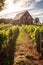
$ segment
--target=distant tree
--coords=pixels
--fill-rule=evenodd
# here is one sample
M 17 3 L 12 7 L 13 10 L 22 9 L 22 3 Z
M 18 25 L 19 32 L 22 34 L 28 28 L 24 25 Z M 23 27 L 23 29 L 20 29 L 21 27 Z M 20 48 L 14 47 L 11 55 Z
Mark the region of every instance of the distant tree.
M 1 18 L 0 21 L 0 23 L 5 23 L 6 24 L 11 22 L 12 21 L 11 17 L 9 20 L 9 18 L 5 19 L 7 18 Z
M 39 18 L 37 16 L 34 20 L 35 25 L 36 24 L 40 24 Z
M 43 22 L 42 23 L 43 25 Z
M 0 12 L 2 10 L 5 3 L 5 0 L 0 0 Z

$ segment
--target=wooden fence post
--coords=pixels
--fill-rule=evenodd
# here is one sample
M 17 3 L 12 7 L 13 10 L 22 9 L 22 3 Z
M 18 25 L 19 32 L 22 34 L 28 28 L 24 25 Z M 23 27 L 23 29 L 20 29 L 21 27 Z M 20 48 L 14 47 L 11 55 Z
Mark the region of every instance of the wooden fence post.
M 38 29 L 35 34 L 35 38 L 37 45 L 37 51 L 40 52 L 40 33 Z

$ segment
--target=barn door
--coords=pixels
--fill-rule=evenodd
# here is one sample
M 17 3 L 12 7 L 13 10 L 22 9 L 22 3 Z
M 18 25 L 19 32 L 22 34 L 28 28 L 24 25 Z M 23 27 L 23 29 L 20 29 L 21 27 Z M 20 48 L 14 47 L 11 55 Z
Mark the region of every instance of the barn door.
M 25 24 L 28 24 L 28 20 L 25 20 Z

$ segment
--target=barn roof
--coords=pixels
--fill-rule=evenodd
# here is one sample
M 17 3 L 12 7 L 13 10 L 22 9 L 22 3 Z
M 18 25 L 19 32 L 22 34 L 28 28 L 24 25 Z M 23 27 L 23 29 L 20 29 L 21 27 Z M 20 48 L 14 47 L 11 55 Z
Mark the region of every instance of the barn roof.
M 31 16 L 28 12 L 29 11 L 23 11 L 25 12 L 18 13 L 14 18 L 14 20 L 19 20 L 26 12 Z
M 18 20 L 19 19 L 23 16 L 25 12 L 20 12 L 22 13 L 18 13 L 14 18 L 14 20 Z

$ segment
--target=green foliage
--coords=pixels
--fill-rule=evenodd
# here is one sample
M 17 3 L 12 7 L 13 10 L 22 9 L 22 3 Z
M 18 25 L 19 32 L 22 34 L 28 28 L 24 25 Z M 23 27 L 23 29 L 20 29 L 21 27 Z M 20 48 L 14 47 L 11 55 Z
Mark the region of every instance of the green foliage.
M 5 3 L 5 0 L 0 0 L 0 12 L 2 10 Z
M 0 56 L 1 60 L 0 61 L 1 63 L 0 64 L 3 65 L 12 65 L 13 61 L 13 57 L 14 59 L 13 55 L 15 48 L 15 44 L 17 36 L 19 31 L 18 26 L 14 26 L 6 24 L 7 25 L 3 24 L 0 24 L 0 30 L 1 28 L 0 33 Z
M 11 37 L 13 33 L 12 34 L 12 29 L 10 29 L 9 32 L 9 37 Z
M 35 18 L 34 23 L 36 24 L 40 24 L 39 18 L 37 18 L 39 17 Z
M 21 25 L 18 30 L 18 25 L 17 26 L 14 26 L 10 24 L 0 24 L 0 55 L 2 55 L 2 56 L 0 56 L 0 58 L 2 58 L 1 63 L 2 63 L 1 65 L 11 65 L 13 61 L 14 56 L 13 55 L 14 53 L 13 52 L 14 52 L 14 46 L 15 46 L 16 39 L 19 32 L 21 32 L 21 34 L 20 35 L 22 35 L 23 37 L 24 33 L 22 34 L 22 32 L 23 30 L 21 29 Z M 41 25 L 41 26 L 39 25 L 38 27 L 37 25 L 22 25 L 22 27 L 29 35 L 31 39 L 35 42 L 37 42 L 35 41 L 35 34 L 37 29 L 39 29 L 40 33 L 43 35 L 43 25 Z M 19 31 L 20 30 L 20 31 Z M 21 31 L 22 30 L 22 31 Z M 21 38 L 22 39 L 22 38 Z M 20 42 L 20 41 L 19 42 Z M 13 49 L 13 50 L 12 50 Z M 28 56 L 27 57 L 28 57 Z
M 6 35 L 2 33 L 0 35 L 0 44 L 1 42 L 4 43 L 2 42 L 6 40 Z
M 42 34 L 43 36 L 43 25 L 37 25 L 39 26 L 35 25 L 27 25 L 23 27 L 26 32 L 28 33 L 30 37 L 34 42 L 36 44 L 35 34 L 37 29 L 39 29 L 39 30 Z

